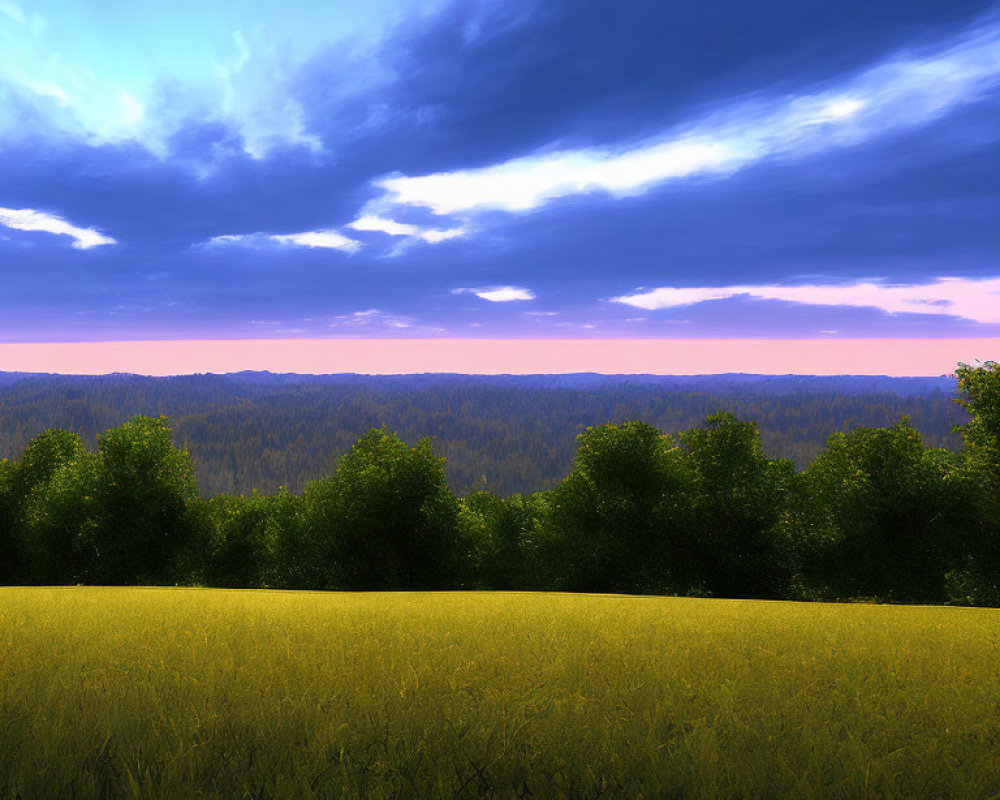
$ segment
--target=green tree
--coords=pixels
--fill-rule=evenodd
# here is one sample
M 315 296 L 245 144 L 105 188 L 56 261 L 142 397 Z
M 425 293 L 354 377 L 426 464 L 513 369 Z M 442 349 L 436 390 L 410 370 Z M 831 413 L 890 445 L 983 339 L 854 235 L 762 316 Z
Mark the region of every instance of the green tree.
M 25 581 L 35 583 L 67 583 L 77 580 L 78 569 L 73 532 L 52 523 L 41 513 L 44 507 L 41 500 L 65 482 L 70 472 L 86 461 L 88 456 L 78 435 L 65 430 L 50 429 L 36 436 L 27 446 L 19 462 L 6 466 L 5 498 L 2 524 L 6 524 L 9 532 L 10 571 Z
M 795 469 L 791 461 L 769 459 L 764 453 L 756 423 L 739 421 L 730 413 L 718 413 L 707 418 L 704 426 L 681 433 L 679 438 L 694 481 L 691 536 L 696 543 L 707 576 L 708 588 L 714 596 L 776 598 L 785 595 L 789 569 L 781 523 Z
M 828 448 L 801 475 L 795 526 L 801 533 L 800 545 L 810 586 L 839 598 L 862 597 L 907 602 L 940 602 L 946 598 L 945 584 L 954 553 L 952 544 L 961 515 L 952 474 L 959 469 L 958 459 L 943 451 L 925 449 L 920 435 L 905 418 L 891 428 L 873 429 L 863 428 L 830 436 Z
M 18 563 L 15 538 L 16 502 L 14 492 L 13 481 L 16 470 L 15 464 L 7 459 L 0 459 L 0 585 L 15 583 L 21 579 L 21 570 Z
M 96 491 L 98 468 L 98 456 L 82 450 L 78 455 L 58 468 L 47 481 L 38 485 L 28 494 L 22 506 L 21 516 L 22 536 L 25 570 L 31 582 L 42 584 L 68 584 L 87 581 L 88 567 L 83 545 L 83 535 L 95 522 L 97 516 Z
M 211 536 L 204 575 L 206 583 L 211 586 L 230 588 L 260 588 L 265 585 L 263 575 L 268 568 L 268 554 L 274 550 L 270 545 L 271 533 L 267 509 L 261 496 L 255 493 L 249 497 L 226 495 L 217 496 L 205 502 L 211 522 Z
M 687 535 L 692 477 L 680 452 L 671 437 L 640 421 L 591 427 L 581 434 L 574 467 L 565 481 L 552 492 L 547 524 L 549 532 L 545 558 L 562 573 L 556 576 L 562 588 L 578 591 L 649 592 L 685 592 L 698 584 L 699 575 Z
M 963 562 L 952 576 L 951 596 L 954 600 L 983 605 L 1000 605 L 1000 363 L 989 361 L 976 367 L 962 363 L 957 367 L 958 389 L 957 401 L 971 416 L 970 422 L 956 429 L 964 439 L 963 495 L 968 499 L 963 507 L 966 517 L 963 556 Z
M 985 479 L 991 483 L 994 489 L 1000 488 L 1000 363 L 990 361 L 978 367 L 960 363 L 957 370 L 959 396 L 957 402 L 971 414 L 971 421 L 958 429 L 963 435 L 968 454 Z
M 79 435 L 66 430 L 50 429 L 36 436 L 27 446 L 11 477 L 11 482 L 14 494 L 22 500 L 34 489 L 50 480 L 56 471 L 85 452 Z
M 335 474 L 307 485 L 305 493 L 309 550 L 326 567 L 326 586 L 357 590 L 396 590 L 457 588 L 468 575 L 470 558 L 467 545 L 460 533 L 458 500 L 447 486 L 443 459 L 435 455 L 430 440 L 425 439 L 410 448 L 396 436 L 383 429 L 374 429 L 365 434 L 338 462 Z
M 86 567 L 87 582 L 160 584 L 173 582 L 182 577 L 192 549 L 203 546 L 199 538 L 201 530 L 189 504 L 197 498 L 193 464 L 188 451 L 173 447 L 171 430 L 168 419 L 137 416 L 121 426 L 107 431 L 99 437 L 98 457 L 92 480 L 94 503 L 93 515 L 80 531 L 80 546 Z
M 525 496 L 517 494 L 502 499 L 484 490 L 469 494 L 462 502 L 462 523 L 474 552 L 476 583 L 481 588 L 502 590 L 543 588 L 538 574 L 537 553 L 541 525 L 545 511 L 544 494 Z
M 291 496 L 283 486 L 276 495 L 220 496 L 208 501 L 212 523 L 212 537 L 204 578 L 209 585 L 236 588 L 264 588 L 285 585 L 279 561 L 283 552 L 283 547 L 295 533 L 294 527 L 298 514 L 298 498 Z

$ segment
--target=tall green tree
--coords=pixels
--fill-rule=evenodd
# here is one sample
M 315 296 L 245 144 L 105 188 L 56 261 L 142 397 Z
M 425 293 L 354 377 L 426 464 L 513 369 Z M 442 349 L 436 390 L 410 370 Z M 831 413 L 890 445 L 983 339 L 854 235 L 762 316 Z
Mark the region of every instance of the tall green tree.
M 700 574 L 688 540 L 692 478 L 681 453 L 672 438 L 644 422 L 634 421 L 589 428 L 579 436 L 579 445 L 572 473 L 551 494 L 546 558 L 559 572 L 555 579 L 564 588 L 577 591 L 650 592 L 684 592 L 699 584 Z
M 21 513 L 22 536 L 25 570 L 31 582 L 45 584 L 68 584 L 88 581 L 89 572 L 83 537 L 85 533 L 97 520 L 97 490 L 98 457 L 94 453 L 83 452 L 56 470 L 49 480 L 35 487 L 25 500 Z
M 399 437 L 380 428 L 367 432 L 339 461 L 333 475 L 307 485 L 305 493 L 307 526 L 312 552 L 326 567 L 326 586 L 356 590 L 446 589 L 458 587 L 469 575 L 471 558 L 459 526 L 459 502 L 448 487 L 444 470 L 444 459 L 435 455 L 430 440 L 423 439 L 410 449 Z
M 13 480 L 16 469 L 15 464 L 7 459 L 0 459 L 0 585 L 15 583 L 21 578 L 21 571 L 18 565 L 14 527 L 16 516 L 15 496 L 13 486 Z
M 717 596 L 732 597 L 778 598 L 784 594 L 789 580 L 789 566 L 781 522 L 794 474 L 794 464 L 787 460 L 771 460 L 764 453 L 756 423 L 739 420 L 729 412 L 708 416 L 704 426 L 683 432 L 679 436 L 685 458 L 694 477 L 693 502 L 691 512 L 691 535 L 701 556 L 710 591 Z
M 86 502 L 86 493 L 70 476 L 83 467 L 90 455 L 86 452 L 78 435 L 65 430 L 51 429 L 39 434 L 28 444 L 21 460 L 7 468 L 6 514 L 13 546 L 12 569 L 23 581 L 35 583 L 69 583 L 78 579 L 79 565 L 74 527 L 65 525 L 63 519 L 56 520 L 57 513 L 54 506 L 50 511 L 46 499 L 63 487 L 68 492 L 67 503 L 78 507 Z M 66 510 L 60 507 L 58 513 Z
M 94 500 L 92 516 L 80 530 L 80 544 L 88 582 L 160 584 L 173 582 L 183 577 L 192 550 L 205 545 L 200 539 L 201 530 L 189 505 L 197 497 L 193 463 L 188 451 L 173 447 L 171 428 L 167 419 L 137 416 L 121 426 L 107 431 L 99 437 L 98 458 L 90 480 Z
M 958 428 L 963 436 L 968 454 L 985 480 L 989 481 L 994 489 L 1000 489 L 1000 363 L 990 361 L 975 367 L 961 362 L 957 369 L 959 404 L 971 414 L 970 423 Z
M 965 519 L 964 564 L 956 571 L 953 593 L 956 600 L 985 605 L 1000 605 L 1000 363 L 989 361 L 977 366 L 962 363 L 957 367 L 958 389 L 957 401 L 971 416 L 970 422 L 955 429 L 963 436 L 965 461 L 963 473 L 965 493 L 970 499 L 964 511 L 974 510 L 973 519 Z
M 831 436 L 826 450 L 802 473 L 795 525 L 803 536 L 800 542 L 811 585 L 838 598 L 864 597 L 906 602 L 940 602 L 946 599 L 946 577 L 951 568 L 956 521 L 960 519 L 959 499 L 954 492 L 950 474 L 960 467 L 957 459 L 943 451 L 925 449 L 920 435 L 905 418 L 891 428 L 873 429 L 864 428 Z

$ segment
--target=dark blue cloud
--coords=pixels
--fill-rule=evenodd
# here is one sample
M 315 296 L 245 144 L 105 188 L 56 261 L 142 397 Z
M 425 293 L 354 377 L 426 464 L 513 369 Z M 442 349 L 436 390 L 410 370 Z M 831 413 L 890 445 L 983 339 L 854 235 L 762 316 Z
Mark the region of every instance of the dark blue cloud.
M 664 187 L 638 197 L 611 201 L 593 196 L 563 201 L 524 218 L 499 215 L 491 235 L 504 241 L 504 248 L 490 254 L 500 268 L 507 259 L 516 264 L 545 264 L 546 274 L 563 282 L 577 276 L 606 278 L 605 286 L 665 282 L 675 286 L 822 276 L 828 279 L 874 277 L 903 280 L 951 273 L 984 277 L 997 274 L 1000 238 L 995 222 L 1000 211 L 1000 160 L 995 157 L 995 142 L 1000 139 L 1000 118 L 993 115 L 995 137 L 987 141 L 956 140 L 951 134 L 957 124 L 985 124 L 982 112 L 969 113 L 920 131 L 867 146 L 840 150 L 800 163 L 764 163 L 726 178 Z M 530 274 L 530 268 L 513 273 L 522 280 Z
M 737 299 L 648 313 L 606 301 L 638 287 L 727 285 L 747 282 L 844 281 L 868 278 L 918 282 L 942 276 L 993 277 L 1000 275 L 998 97 L 986 95 L 926 125 L 794 158 L 769 157 L 733 173 L 666 183 L 630 198 L 593 194 L 564 198 L 526 214 L 480 213 L 467 237 L 431 246 L 344 228 L 379 192 L 372 181 L 391 172 L 409 175 L 483 167 L 545 149 L 614 146 L 637 142 L 748 96 L 778 97 L 854 74 L 903 47 L 918 48 L 953 36 L 991 9 L 989 2 L 961 2 L 770 0 L 765 3 L 542 3 L 514 1 L 457 4 L 388 32 L 376 48 L 320 53 L 287 77 L 288 91 L 303 105 L 305 125 L 324 147 L 283 144 L 254 159 L 242 149 L 240 130 L 222 117 L 178 116 L 158 155 L 137 142 L 96 145 L 65 133 L 43 132 L 45 115 L 28 102 L 20 112 L 31 135 L 7 140 L 0 150 L 0 207 L 40 209 L 113 236 L 119 244 L 77 252 L 64 237 L 0 228 L 0 340 L 299 335 L 814 335 L 825 329 L 853 335 L 982 335 L 993 327 L 941 316 L 889 315 L 870 309 L 819 308 Z M 252 247 L 206 245 L 214 236 L 293 233 L 335 228 L 365 244 L 358 253 L 259 242 Z M 494 304 L 453 288 L 529 286 L 538 299 Z M 405 221 L 431 224 L 431 213 L 411 208 Z
M 396 78 L 360 112 L 382 103 L 391 110 L 383 126 L 408 142 L 404 151 L 396 153 L 390 168 L 410 173 L 483 165 L 555 143 L 577 147 L 642 138 L 703 109 L 748 92 L 789 90 L 860 68 L 900 47 L 952 34 L 991 7 L 980 0 L 950 3 L 889 0 L 877 3 L 832 3 L 827 0 L 770 0 L 758 4 L 734 0 L 708 3 L 546 3 L 512 0 L 500 4 L 454 3 L 428 24 L 404 28 L 387 38 L 378 56 Z M 312 91 L 306 95 L 314 126 L 336 141 L 345 122 L 337 106 L 324 103 L 324 87 L 343 79 L 344 63 L 333 57 L 333 76 L 322 58 L 312 66 Z

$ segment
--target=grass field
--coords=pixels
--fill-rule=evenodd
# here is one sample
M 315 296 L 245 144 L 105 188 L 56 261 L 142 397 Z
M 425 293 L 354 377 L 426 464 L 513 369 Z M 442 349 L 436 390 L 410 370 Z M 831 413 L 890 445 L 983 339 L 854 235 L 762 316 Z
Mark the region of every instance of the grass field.
M 116 797 L 450 797 L 853 798 L 866 797 L 987 798 L 1000 792 L 1000 614 L 990 610 L 528 594 L 339 594 L 124 588 L 0 588 L 0 794 L 3 798 Z

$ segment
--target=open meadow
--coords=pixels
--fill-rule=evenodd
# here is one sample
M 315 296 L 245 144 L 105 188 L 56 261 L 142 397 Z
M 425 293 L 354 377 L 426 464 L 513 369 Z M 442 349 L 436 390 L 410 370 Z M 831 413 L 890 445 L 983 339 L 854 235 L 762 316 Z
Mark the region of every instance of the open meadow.
M 153 798 L 464 797 L 848 798 L 869 797 L 986 798 L 1000 794 L 1000 613 L 995 610 L 517 593 L 328 593 L 126 588 L 0 588 L 0 798 L 119 797 Z

